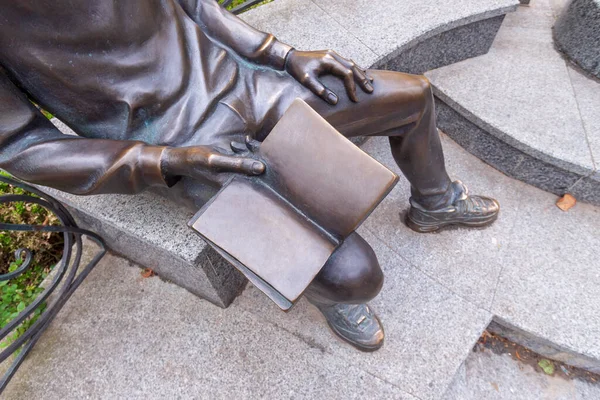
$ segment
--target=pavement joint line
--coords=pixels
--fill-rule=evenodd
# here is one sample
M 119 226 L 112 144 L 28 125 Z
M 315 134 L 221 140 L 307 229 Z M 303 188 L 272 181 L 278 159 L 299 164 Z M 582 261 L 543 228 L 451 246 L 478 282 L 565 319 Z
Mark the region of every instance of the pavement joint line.
M 393 249 L 386 241 L 369 229 L 365 227 L 364 229 L 370 233 L 383 243 L 390 251 L 399 257 L 404 261 L 412 268 L 416 270 L 428 278 L 432 280 L 462 300 L 475 307 L 482 310 L 486 311 L 492 315 L 492 310 L 479 306 L 468 299 L 457 293 L 453 290 L 432 276 L 415 265 Z
M 483 332 L 487 330 L 488 327 L 494 320 L 495 315 L 491 312 L 488 321 L 482 331 L 478 334 L 477 338 L 468 349 L 461 362 L 457 366 L 452 375 L 454 377 L 458 374 L 458 372 L 462 366 L 466 361 L 473 350 L 474 347 L 477 343 L 483 334 Z M 444 399 L 446 394 L 454 382 L 454 378 L 449 383 L 443 391 L 443 393 L 440 399 Z
M 414 397 L 419 400 L 426 400 L 421 397 L 408 390 L 398 386 L 398 385 L 391 382 L 384 378 L 378 376 L 368 371 L 363 371 L 365 372 L 369 375 L 386 383 L 392 386 L 397 388 L 403 392 L 404 392 Z
M 341 28 L 345 32 L 351 36 L 364 46 L 371 51 L 376 58 L 377 59 L 381 58 L 382 56 L 365 43 L 358 37 L 349 30 L 344 27 L 336 18 L 324 9 L 318 4 L 314 0 L 310 0 L 311 4 L 312 3 L 318 8 Z M 367 66 L 367 69 L 371 67 L 372 66 Z M 365 67 L 363 66 L 359 66 L 360 68 Z
M 490 300 L 489 310 L 493 317 L 495 313 L 492 312 L 498 291 L 499 285 L 505 271 L 506 265 L 505 260 L 509 253 L 508 250 L 502 257 L 502 264 L 499 272 L 497 278 L 491 301 Z M 512 235 L 517 225 L 517 220 L 515 219 L 510 227 L 508 234 L 508 238 L 512 237 Z M 521 212 L 522 203 L 518 203 L 517 211 Z M 509 242 L 507 246 L 509 249 L 512 242 Z M 511 179 L 516 180 L 515 178 L 508 177 Z
M 577 109 L 577 113 L 579 114 L 580 120 L 581 125 L 585 135 L 586 142 L 594 168 L 594 172 L 598 170 L 598 166 L 594 157 L 590 143 L 588 130 L 584 122 L 584 118 L 581 111 L 580 103 L 579 98 L 575 89 L 571 73 L 572 69 L 567 62 L 563 56 L 563 61 L 565 65 L 567 71 L 567 75 L 569 80 L 569 85 L 571 88 L 575 101 Z

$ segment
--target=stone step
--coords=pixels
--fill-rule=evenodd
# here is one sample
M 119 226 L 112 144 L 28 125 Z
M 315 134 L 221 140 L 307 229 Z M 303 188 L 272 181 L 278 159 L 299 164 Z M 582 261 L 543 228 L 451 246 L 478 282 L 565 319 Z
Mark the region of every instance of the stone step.
M 469 151 L 504 173 L 558 195 L 569 192 L 581 200 L 600 205 L 600 174 L 598 170 L 600 153 L 600 83 L 578 72 L 555 49 L 551 28 L 565 1 L 535 0 L 528 6 L 520 6 L 517 12 L 507 16 L 489 52 L 485 55 L 425 73 L 433 85 L 438 101 L 439 127 Z

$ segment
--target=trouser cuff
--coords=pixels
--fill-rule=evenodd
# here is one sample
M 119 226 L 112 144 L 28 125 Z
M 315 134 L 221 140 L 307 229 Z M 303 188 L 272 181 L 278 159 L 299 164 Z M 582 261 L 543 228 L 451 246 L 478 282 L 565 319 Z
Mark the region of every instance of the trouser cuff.
M 446 191 L 440 194 L 430 195 L 424 195 L 418 196 L 413 193 L 410 199 L 411 206 L 424 211 L 433 211 L 442 209 L 451 206 L 458 200 L 468 195 L 468 190 L 461 181 L 456 181 L 450 183 Z

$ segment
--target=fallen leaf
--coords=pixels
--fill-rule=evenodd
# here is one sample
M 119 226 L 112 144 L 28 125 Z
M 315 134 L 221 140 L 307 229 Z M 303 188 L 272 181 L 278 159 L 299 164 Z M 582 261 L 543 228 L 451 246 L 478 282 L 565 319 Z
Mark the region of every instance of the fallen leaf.
M 491 382 L 492 387 L 497 391 L 499 391 L 499 387 L 497 383 L 493 382 Z
M 551 375 L 554 373 L 555 369 L 554 364 L 549 360 L 545 359 L 541 359 L 538 363 L 538 365 L 547 375 Z
M 154 271 L 153 270 L 149 268 L 146 268 L 142 270 L 141 275 L 144 278 L 149 278 L 155 275 Z
M 515 353 L 515 354 L 518 359 L 522 361 L 523 361 L 523 360 L 520 355 L 517 349 Z
M 557 201 L 556 205 L 563 211 L 567 211 L 573 207 L 576 203 L 576 198 L 573 196 L 567 193 Z

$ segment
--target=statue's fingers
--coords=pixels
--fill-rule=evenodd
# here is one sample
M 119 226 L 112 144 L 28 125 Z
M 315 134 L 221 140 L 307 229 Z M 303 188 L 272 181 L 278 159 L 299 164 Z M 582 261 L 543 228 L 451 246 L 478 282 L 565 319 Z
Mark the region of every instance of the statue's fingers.
M 245 138 L 245 144 L 246 148 L 252 152 L 256 152 L 258 151 L 261 144 L 261 142 L 252 138 L 249 134 Z
M 214 154 L 209 157 L 209 163 L 210 167 L 220 171 L 243 173 L 249 175 L 261 175 L 265 170 L 265 165 L 261 162 L 252 158 L 230 156 L 218 154 Z
M 344 79 L 344 84 L 349 97 L 353 102 L 358 102 L 358 98 L 356 92 L 356 87 L 354 75 L 353 71 L 349 68 L 345 67 L 342 63 L 335 61 L 331 66 L 331 73 L 343 79 Z
M 353 69 L 355 79 L 358 84 L 362 89 L 364 91 L 368 93 L 372 93 L 374 89 L 369 78 L 367 77 L 366 73 L 359 68 L 355 66 Z
M 237 154 L 242 154 L 247 153 L 249 149 L 248 148 L 246 144 L 247 143 L 243 143 L 235 141 L 231 141 L 230 146 L 233 152 Z
M 325 101 L 332 105 L 336 105 L 338 102 L 338 96 L 333 92 L 327 88 L 317 79 L 313 76 L 310 76 L 301 83 L 315 94 L 320 97 Z

